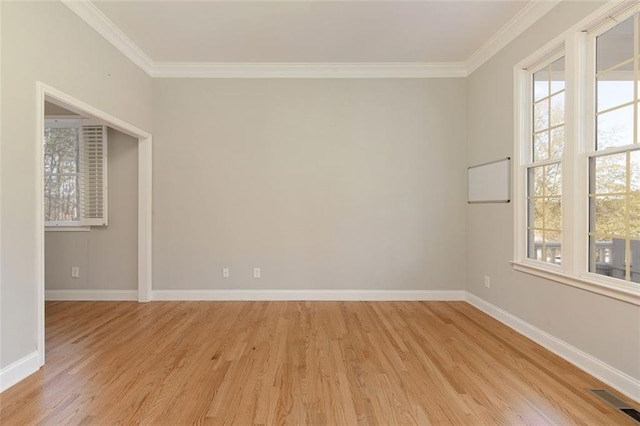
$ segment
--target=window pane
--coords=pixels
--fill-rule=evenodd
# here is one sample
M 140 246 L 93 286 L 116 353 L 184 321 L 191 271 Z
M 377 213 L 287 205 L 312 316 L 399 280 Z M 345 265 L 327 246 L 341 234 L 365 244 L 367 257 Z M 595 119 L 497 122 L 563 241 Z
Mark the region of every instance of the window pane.
M 630 199 L 629 220 L 630 221 L 629 226 L 630 226 L 629 233 L 629 237 L 634 238 L 640 239 L 640 192 L 636 192 L 631 195 Z
M 550 126 L 554 126 L 559 125 L 564 123 L 565 102 L 564 97 L 564 91 L 551 97 L 551 119 Z
M 549 73 L 548 68 L 545 68 L 535 73 L 533 77 L 534 81 L 534 86 L 533 90 L 534 94 L 534 102 L 545 97 L 549 96 Z
M 560 233 L 562 223 L 561 204 L 561 164 L 554 164 L 529 167 L 528 174 L 527 224 L 528 228 L 527 257 L 541 261 L 559 264 L 561 260 Z M 565 84 L 564 58 L 561 58 L 533 74 L 533 94 L 531 124 L 533 131 L 530 148 L 533 163 L 562 157 L 564 146 Z
M 564 127 L 560 127 L 552 130 L 551 133 L 551 143 L 550 147 L 551 153 L 551 158 L 561 158 L 563 153 L 564 145 Z
M 595 257 L 594 261 L 597 263 L 606 263 L 610 264 L 612 260 L 612 240 L 602 240 L 592 237 L 590 240 L 590 244 L 595 244 L 595 248 L 594 253 Z
M 544 235 L 545 235 L 545 256 L 544 260 L 548 262 L 557 264 L 561 264 L 561 233 L 554 231 L 546 231 Z
M 625 222 L 626 200 L 624 196 L 596 196 L 591 199 L 593 207 L 592 211 L 594 215 L 593 220 L 594 229 L 591 231 L 596 233 L 598 237 L 626 236 L 626 230 Z
M 590 245 L 593 249 L 593 257 L 590 261 L 597 263 L 604 263 L 611 264 L 611 251 L 612 245 L 611 240 L 601 239 L 594 237 L 590 237 Z M 592 273 L 596 271 L 591 270 Z
M 632 68 L 629 72 L 620 76 L 621 80 L 615 81 L 608 80 L 604 81 L 599 78 L 597 85 L 597 110 L 601 111 L 630 102 L 634 100 L 634 90 L 633 71 Z M 605 77 L 614 77 L 608 75 Z
M 550 81 L 551 89 L 551 94 L 556 93 L 561 90 L 565 90 L 565 62 L 564 57 L 559 59 L 550 65 L 551 71 L 551 83 Z
M 548 159 L 549 147 L 549 131 L 544 131 L 539 133 L 534 136 L 533 155 L 533 161 L 540 161 Z
M 534 259 L 556 264 L 561 264 L 561 233 L 553 231 L 544 231 L 536 230 L 529 233 L 530 242 L 532 238 L 534 243 L 529 245 L 529 250 L 528 257 Z
M 631 281 L 638 283 L 640 283 L 640 240 L 630 240 L 631 256 L 631 267 L 630 269 Z
M 535 228 L 540 229 L 544 229 L 544 199 L 540 198 L 541 199 L 535 199 L 531 200 L 533 208 L 531 214 L 529 226 Z
M 564 58 L 561 58 L 534 74 L 534 87 L 533 120 L 532 127 L 534 131 L 533 142 L 533 161 L 542 161 L 552 158 L 558 158 L 562 156 L 564 141 L 563 129 L 558 127 L 564 125 L 565 107 Z M 547 87 L 547 85 L 551 86 L 551 93 Z M 553 142 L 553 147 L 548 143 Z M 556 129 L 550 130 L 551 126 Z
M 640 191 L 640 150 L 630 152 L 630 191 Z
M 626 240 L 619 238 L 613 238 L 612 241 L 611 260 L 612 268 L 612 272 L 611 276 L 615 278 L 626 279 Z
M 529 197 L 533 196 L 540 197 L 560 196 L 562 192 L 561 183 L 561 164 L 551 164 L 551 165 L 532 167 L 529 170 L 529 180 L 530 190 Z
M 626 243 L 625 239 L 616 238 L 612 239 L 599 239 L 591 236 L 590 241 L 592 255 L 596 257 L 591 262 L 590 272 L 594 272 L 598 274 L 620 279 L 626 279 L 626 263 L 625 259 L 626 251 Z
M 545 228 L 548 230 L 552 230 L 556 231 L 561 230 L 562 211 L 561 210 L 561 199 L 556 197 L 553 197 L 545 199 Z
M 634 33 L 633 16 L 620 23 L 608 31 L 597 37 L 596 44 L 597 71 L 599 72 L 610 68 L 632 58 L 634 54 Z
M 561 195 L 562 189 L 561 185 L 562 183 L 561 168 L 561 164 L 553 164 L 545 166 L 545 196 L 557 196 Z
M 638 92 L 636 93 L 638 96 L 636 99 L 636 101 L 640 100 L 640 80 L 639 80 L 637 81 L 636 82 L 636 87 L 638 90 Z M 638 61 L 636 65 L 637 68 L 638 66 L 638 71 L 640 71 L 640 59 L 638 59 Z M 640 18 L 638 18 L 638 21 L 640 21 Z M 638 34 L 640 34 L 640 31 L 638 31 Z
M 78 173 L 79 142 L 79 128 L 46 128 L 44 136 L 44 167 L 45 173 Z
M 616 193 L 626 192 L 626 153 L 610 155 L 595 158 L 595 193 L 599 194 Z
M 559 264 L 561 260 L 561 237 L 560 232 L 562 224 L 562 213 L 559 183 L 561 179 L 560 172 L 560 164 L 554 164 L 529 168 L 528 175 L 529 184 L 528 213 L 528 257 L 546 262 Z M 548 194 L 558 194 L 550 196 Z
M 543 242 L 543 232 L 538 230 L 529 230 L 529 241 L 534 243 L 533 244 L 529 244 L 528 255 L 529 258 L 538 260 L 542 260 L 543 256 L 542 250 Z
M 547 244 L 545 253 L 546 257 L 546 261 L 552 263 L 560 265 L 561 263 L 561 247 L 560 243 L 556 244 L 554 243 L 552 244 Z
M 561 191 L 560 184 L 561 180 L 560 171 L 560 165 L 554 165 L 535 167 L 529 169 L 530 194 L 529 203 L 530 207 L 529 220 L 529 226 L 541 229 L 546 229 L 561 230 Z
M 530 190 L 528 196 L 543 196 L 543 190 L 544 178 L 543 167 L 531 167 L 528 172 L 529 186 Z
M 564 127 L 559 127 L 551 130 L 551 158 L 561 158 L 564 151 Z
M 534 131 L 544 130 L 549 127 L 549 103 L 547 99 L 539 102 L 534 105 Z
M 45 221 L 79 221 L 79 205 L 78 176 L 60 176 L 54 175 L 52 176 L 45 176 L 44 187 L 45 209 Z
M 633 143 L 634 111 L 633 104 L 629 106 L 604 113 L 597 116 L 597 149 L 602 150 L 611 147 L 626 145 Z
M 638 52 L 634 51 L 634 44 L 639 47 L 640 35 L 638 20 L 640 14 L 636 14 L 596 38 L 596 96 L 597 100 L 596 129 L 596 149 L 601 150 L 613 147 L 625 147 L 625 152 L 591 159 L 590 174 L 590 271 L 620 279 L 640 281 L 640 245 L 636 246 L 640 237 L 640 151 L 633 151 L 627 147 L 636 142 L 640 117 L 637 113 L 638 100 L 637 95 L 640 84 L 637 80 L 638 62 Z

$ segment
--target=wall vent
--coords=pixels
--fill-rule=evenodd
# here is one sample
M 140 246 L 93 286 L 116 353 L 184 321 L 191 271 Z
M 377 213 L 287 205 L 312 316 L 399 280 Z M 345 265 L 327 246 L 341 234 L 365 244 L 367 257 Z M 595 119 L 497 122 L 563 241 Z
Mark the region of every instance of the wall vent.
M 602 389 L 587 389 L 592 393 L 605 402 L 631 418 L 639 424 L 640 424 L 640 411 L 632 407 L 626 402 L 617 397 L 606 390 Z

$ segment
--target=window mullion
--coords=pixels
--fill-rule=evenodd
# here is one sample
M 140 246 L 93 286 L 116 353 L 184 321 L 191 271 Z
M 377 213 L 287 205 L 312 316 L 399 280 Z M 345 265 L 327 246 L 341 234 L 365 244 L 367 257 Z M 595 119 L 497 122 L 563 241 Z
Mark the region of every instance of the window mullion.
M 631 201 L 631 152 L 626 152 L 626 177 L 625 188 L 627 193 L 625 197 L 625 229 L 626 233 L 625 240 L 625 278 L 627 281 L 631 281 L 631 247 L 630 243 L 631 227 L 630 217 Z
M 563 159 L 559 158 L 552 158 L 554 159 L 550 159 L 542 161 L 533 162 L 525 164 L 523 165 L 527 168 L 543 166 L 551 165 L 556 164 L 561 164 Z
M 623 145 L 625 146 L 607 148 L 607 149 L 599 151 L 593 151 L 588 153 L 587 156 L 590 158 L 594 158 L 629 152 L 635 151 L 636 150 L 640 150 L 640 146 L 636 144 Z
M 546 134 L 547 132 L 547 158 L 552 159 L 551 148 L 551 133 L 550 129 L 552 121 L 552 105 L 551 101 L 552 97 L 551 93 L 552 91 L 552 71 L 551 66 L 547 67 L 548 90 L 549 96 L 546 101 L 547 103 L 547 121 L 548 119 Z M 543 254 L 545 249 L 545 239 L 543 235 Z M 544 213 L 544 205 L 543 208 L 543 221 L 546 216 Z M 546 186 L 546 175 L 545 177 L 545 188 Z
M 571 117 L 568 121 L 569 131 L 570 148 L 567 152 L 566 163 L 568 168 L 567 173 L 570 177 L 566 185 L 571 185 L 571 190 L 566 198 L 569 205 L 565 216 L 570 220 L 568 228 L 565 232 L 570 245 L 570 258 L 569 272 L 575 276 L 582 276 L 588 271 L 590 255 L 588 232 L 590 228 L 589 223 L 590 218 L 589 185 L 589 174 L 590 161 L 587 153 L 595 135 L 594 121 L 585 119 L 595 113 L 595 65 L 594 51 L 589 44 L 589 35 L 583 31 L 574 35 L 568 44 L 568 54 L 572 69 L 568 73 L 570 79 L 571 107 L 567 110 Z
M 640 43 L 638 35 L 640 32 L 640 14 L 636 14 L 634 17 L 634 54 L 633 58 L 634 64 L 633 63 L 634 82 L 633 86 L 634 92 L 634 109 L 633 113 L 634 121 L 634 132 L 633 141 L 636 143 L 640 143 L 638 139 L 638 120 L 637 118 L 639 113 L 638 109 L 639 107 L 638 102 L 639 100 L 638 85 L 640 81 L 639 71 L 640 51 Z

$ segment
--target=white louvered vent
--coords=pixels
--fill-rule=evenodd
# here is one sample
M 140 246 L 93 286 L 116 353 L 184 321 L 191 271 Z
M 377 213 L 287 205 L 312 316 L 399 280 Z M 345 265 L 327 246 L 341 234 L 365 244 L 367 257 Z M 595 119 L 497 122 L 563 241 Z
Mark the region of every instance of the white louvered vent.
M 83 120 L 81 135 L 80 150 L 81 190 L 80 194 L 82 225 L 87 226 L 107 226 L 107 139 L 106 126 Z

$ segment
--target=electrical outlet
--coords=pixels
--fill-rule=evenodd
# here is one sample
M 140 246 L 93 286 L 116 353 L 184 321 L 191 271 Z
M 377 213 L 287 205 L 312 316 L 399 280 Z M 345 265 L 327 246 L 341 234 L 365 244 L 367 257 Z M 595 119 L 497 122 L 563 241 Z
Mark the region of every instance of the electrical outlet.
M 223 278 L 229 278 L 230 276 L 230 272 L 229 268 L 226 268 L 226 267 L 222 269 L 222 274 Z
M 484 276 L 484 287 L 486 288 L 490 288 L 490 277 L 488 276 Z
M 260 278 L 261 276 L 261 269 L 256 267 L 256 268 L 253 269 L 253 277 L 256 278 Z
M 79 267 L 72 267 L 71 270 L 71 277 L 74 278 L 79 278 L 80 271 Z

